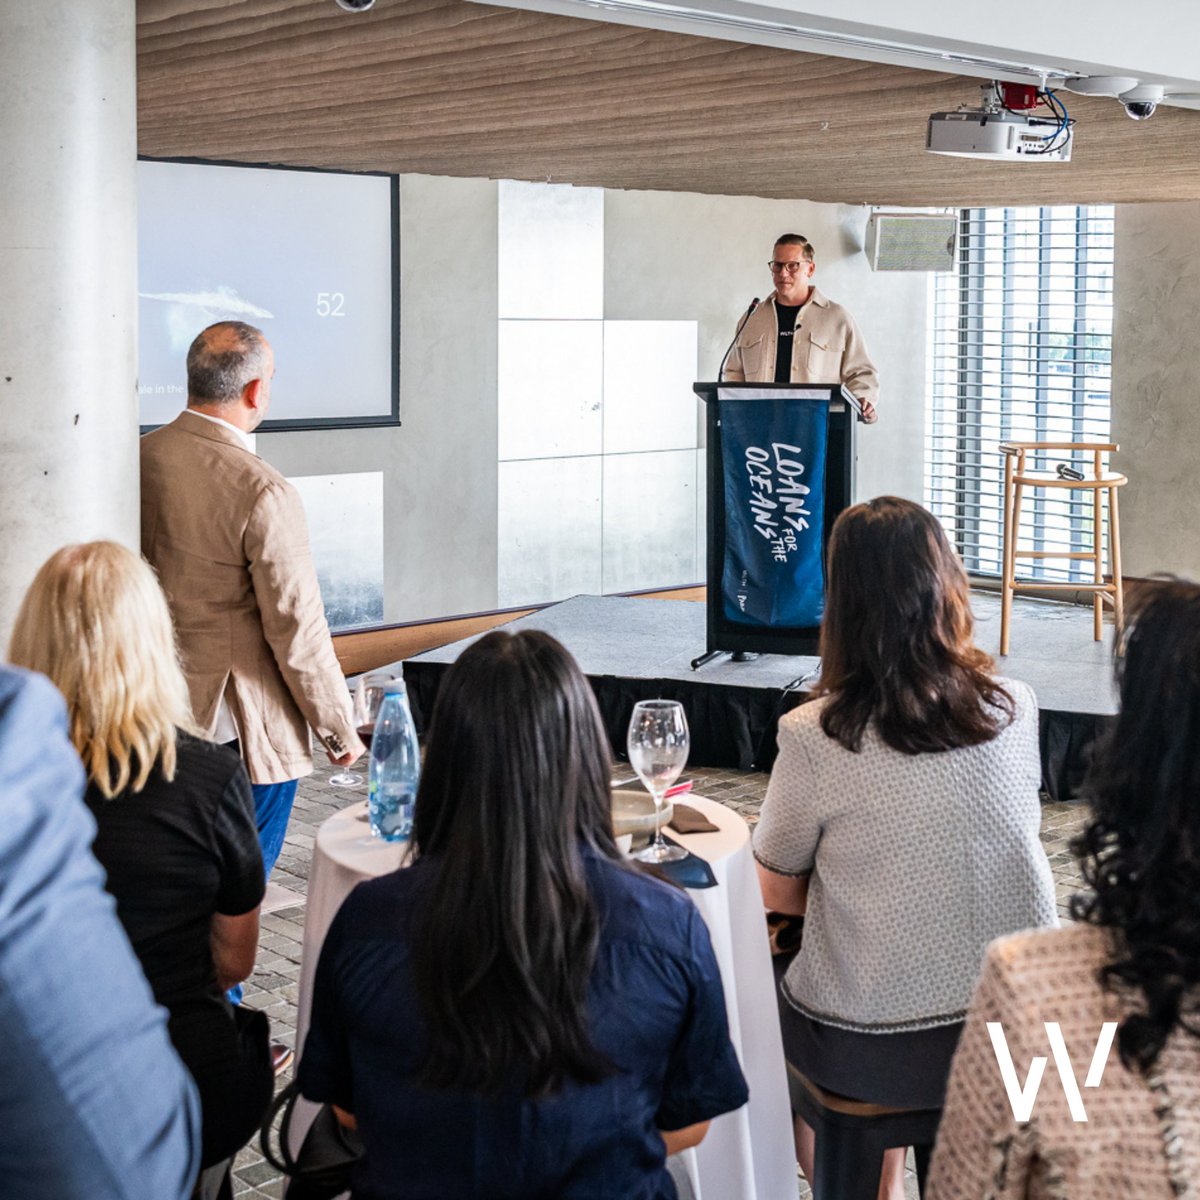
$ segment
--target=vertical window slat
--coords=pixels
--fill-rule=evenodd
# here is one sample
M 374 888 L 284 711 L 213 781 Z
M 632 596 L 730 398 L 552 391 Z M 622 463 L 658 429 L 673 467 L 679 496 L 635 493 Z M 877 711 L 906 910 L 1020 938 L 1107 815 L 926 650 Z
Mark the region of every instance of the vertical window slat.
M 958 269 L 936 277 L 931 288 L 925 501 L 949 531 L 970 573 L 998 577 L 1001 569 L 1003 498 L 1001 440 L 1103 442 L 1110 440 L 1113 242 L 1114 209 L 1109 205 L 961 210 Z M 1028 548 L 1082 551 L 1091 538 L 1092 509 L 1071 492 L 1053 489 L 1030 494 L 1022 508 L 1021 545 Z M 1092 564 L 1080 561 L 1022 560 L 1020 577 L 1057 582 L 1088 581 Z M 1050 450 L 1029 465 L 1050 472 L 1070 455 Z M 1090 455 L 1070 464 L 1090 472 Z

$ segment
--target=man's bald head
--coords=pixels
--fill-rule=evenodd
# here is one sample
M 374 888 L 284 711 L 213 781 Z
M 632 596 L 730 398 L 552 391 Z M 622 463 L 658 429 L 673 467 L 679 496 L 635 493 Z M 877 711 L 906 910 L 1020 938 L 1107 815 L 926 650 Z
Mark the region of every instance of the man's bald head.
M 188 406 L 224 405 L 239 399 L 247 385 L 258 379 L 269 379 L 272 363 L 271 349 L 261 330 L 243 322 L 225 321 L 208 326 L 193 341 L 187 356 Z

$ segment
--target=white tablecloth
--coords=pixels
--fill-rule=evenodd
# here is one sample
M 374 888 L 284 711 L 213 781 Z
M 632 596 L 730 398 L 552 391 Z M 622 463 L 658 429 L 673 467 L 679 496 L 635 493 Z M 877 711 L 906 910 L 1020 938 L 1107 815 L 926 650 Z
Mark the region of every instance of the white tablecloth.
M 683 799 L 719 826 L 718 832 L 672 836 L 710 863 L 719 886 L 689 892 L 708 925 L 724 986 L 731 1034 L 751 1090 L 749 1104 L 715 1119 L 702 1145 L 685 1155 L 696 1200 L 793 1200 L 798 1190 L 787 1087 L 772 972 L 761 899 L 749 843 L 749 829 L 740 815 L 712 801 L 691 795 Z M 300 983 L 297 1048 L 301 1048 L 308 1029 L 314 975 L 321 945 L 341 902 L 357 883 L 400 867 L 407 844 L 386 843 L 369 836 L 365 804 L 357 804 L 329 818 L 319 829 L 310 870 Z

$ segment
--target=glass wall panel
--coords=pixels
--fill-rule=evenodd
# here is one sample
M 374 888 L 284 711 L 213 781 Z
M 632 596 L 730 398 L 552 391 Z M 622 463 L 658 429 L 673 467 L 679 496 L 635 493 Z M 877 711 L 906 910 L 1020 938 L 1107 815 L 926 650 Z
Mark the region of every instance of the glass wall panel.
M 637 451 L 693 448 L 697 444 L 698 401 L 691 389 L 697 373 L 697 323 L 693 321 L 604 321 L 604 450 L 607 454 Z
M 313 557 L 330 627 L 334 631 L 382 623 L 384 612 L 383 549 L 383 472 L 298 476 L 289 481 L 297 488 L 306 512 Z
M 503 462 L 499 465 L 498 528 L 498 601 L 501 608 L 562 599 L 581 593 L 598 594 L 602 588 L 601 565 L 601 460 L 600 456 Z
M 499 183 L 499 317 L 503 319 L 601 319 L 604 314 L 604 238 L 603 189 L 504 180 Z
M 603 321 L 525 321 L 501 320 L 498 333 L 499 461 L 601 453 L 602 445 Z
M 607 455 L 603 458 L 603 592 L 608 593 L 651 589 L 696 582 L 703 574 L 696 564 L 696 454 L 693 449 L 661 452 Z

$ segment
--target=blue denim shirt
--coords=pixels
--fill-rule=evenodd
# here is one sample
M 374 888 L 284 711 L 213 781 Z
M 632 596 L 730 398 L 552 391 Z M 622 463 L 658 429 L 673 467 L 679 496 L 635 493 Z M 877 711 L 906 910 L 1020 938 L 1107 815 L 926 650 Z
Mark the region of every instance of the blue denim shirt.
M 103 873 L 89 850 L 96 827 L 81 798 L 85 777 L 67 736 L 63 700 L 43 678 L 0 666 L 0 1194 L 28 1200 L 180 1200 L 190 1195 L 199 1167 L 199 1104 L 193 1085 L 169 1042 L 164 1011 L 157 1007 L 103 885 Z
M 408 918 L 422 904 L 424 862 L 358 886 L 340 909 L 322 949 L 315 983 L 312 1020 L 298 1075 L 304 1096 L 337 1104 L 355 1114 L 366 1151 L 352 1190 L 355 1200 L 584 1200 L 663 1200 L 675 1197 L 659 1129 L 680 1129 L 742 1106 L 749 1095 L 729 1036 L 722 984 L 706 926 L 687 894 L 589 853 L 585 859 L 590 889 L 602 916 L 600 939 L 589 991 L 593 1043 L 618 1067 L 615 1075 L 596 1084 L 570 1085 L 549 1100 L 528 1100 L 516 1086 L 496 1098 L 419 1087 L 410 1078 L 422 1060 L 422 1015 L 409 970 Z

